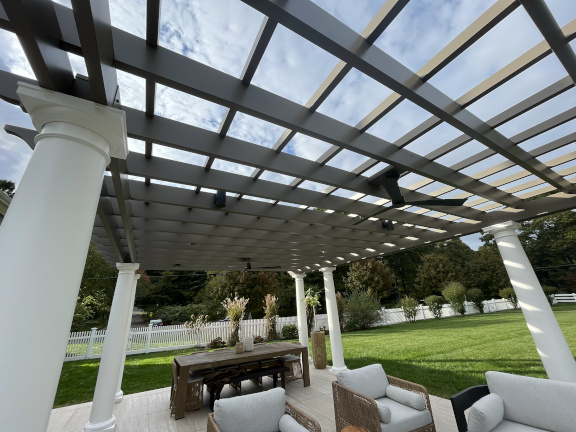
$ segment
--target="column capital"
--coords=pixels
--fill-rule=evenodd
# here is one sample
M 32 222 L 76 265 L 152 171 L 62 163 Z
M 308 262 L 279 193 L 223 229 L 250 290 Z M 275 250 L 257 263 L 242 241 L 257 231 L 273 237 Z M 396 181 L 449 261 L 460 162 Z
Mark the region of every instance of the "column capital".
M 288 271 L 288 274 L 295 279 L 302 279 L 307 276 L 306 275 L 305 273 L 298 273 L 290 271 Z
M 520 224 L 516 222 L 512 221 L 503 222 L 499 223 L 483 228 L 483 232 L 492 234 L 495 238 L 499 238 L 512 235 L 517 236 L 516 229 L 520 228 Z
M 102 105 L 89 101 L 22 82 L 18 82 L 17 94 L 30 116 L 34 126 L 40 133 L 47 123 L 66 123 L 82 127 L 95 133 L 105 140 L 109 146 L 107 150 L 99 149 L 109 157 L 126 159 L 128 153 L 127 140 L 127 129 L 124 111 Z
M 137 273 L 138 274 L 135 274 L 134 278 L 134 282 L 136 282 L 141 278 L 141 274 Z
M 139 269 L 139 263 L 117 263 L 116 266 L 120 273 L 133 273 Z
M 328 273 L 333 273 L 333 271 L 337 268 L 335 267 L 323 267 L 319 269 L 325 274 Z

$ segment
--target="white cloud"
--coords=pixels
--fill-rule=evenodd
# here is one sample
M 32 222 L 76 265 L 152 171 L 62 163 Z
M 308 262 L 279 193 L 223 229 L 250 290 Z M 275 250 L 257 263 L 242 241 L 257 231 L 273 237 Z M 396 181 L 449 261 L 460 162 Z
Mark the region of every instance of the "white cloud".
M 285 130 L 285 128 L 245 114 L 240 112 L 237 112 L 227 134 L 229 136 L 270 148 L 275 144 Z
M 296 134 L 287 146 L 282 151 L 288 153 L 310 160 L 316 160 L 327 150 L 332 146 L 329 143 L 313 138 L 303 134 Z
M 421 108 L 408 100 L 404 100 L 390 112 L 368 130 L 369 133 L 388 141 L 393 142 L 398 139 L 418 125 L 430 117 L 430 113 Z
M 220 0 L 216 2 L 197 0 L 174 0 L 162 2 L 160 39 L 159 44 L 164 47 L 234 76 L 239 77 L 258 32 L 263 16 L 258 12 L 241 2 L 229 0 Z
M 376 45 L 415 72 L 438 52 L 486 10 L 494 1 L 484 1 L 468 0 L 455 2 L 455 1 L 420 0 L 409 2 L 408 4 L 377 41 Z
M 337 59 L 279 24 L 277 27 L 253 79 L 253 84 L 263 88 L 302 105 L 305 104 L 337 63 Z
M 217 131 L 224 117 L 226 111 L 225 107 L 213 103 L 162 85 L 158 84 L 156 90 L 156 101 L 155 114 L 174 120 L 213 131 Z
M 0 56 L 0 69 L 25 77 L 35 79 L 35 76 L 23 51 L 17 37 L 12 33 L 0 29 L 0 45 L 2 48 L 2 56 Z

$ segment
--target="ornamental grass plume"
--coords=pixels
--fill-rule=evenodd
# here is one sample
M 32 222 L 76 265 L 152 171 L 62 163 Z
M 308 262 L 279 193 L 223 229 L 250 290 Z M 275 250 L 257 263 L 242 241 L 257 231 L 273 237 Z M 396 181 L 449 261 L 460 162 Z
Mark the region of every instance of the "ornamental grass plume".
M 230 346 L 235 346 L 239 339 L 240 322 L 243 318 L 246 306 L 250 300 L 243 297 L 239 297 L 236 292 L 234 299 L 227 297 L 221 304 L 225 309 L 230 320 L 231 332 L 229 343 Z
M 271 294 L 267 294 L 265 298 L 265 305 L 264 309 L 265 313 L 265 317 L 267 322 L 267 337 L 268 341 L 272 341 L 278 339 L 276 324 L 278 312 L 277 302 L 277 298 Z

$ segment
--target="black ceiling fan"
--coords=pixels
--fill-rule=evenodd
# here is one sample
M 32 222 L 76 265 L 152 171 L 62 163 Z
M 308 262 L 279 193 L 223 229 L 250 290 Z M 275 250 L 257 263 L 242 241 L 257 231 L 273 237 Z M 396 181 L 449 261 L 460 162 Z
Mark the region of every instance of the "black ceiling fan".
M 431 206 L 462 206 L 467 199 L 436 199 L 409 201 L 406 201 L 400 190 L 398 183 L 401 174 L 396 170 L 391 170 L 377 177 L 369 183 L 372 185 L 383 186 L 387 193 L 392 204 L 390 206 L 386 207 L 370 216 L 373 217 L 386 211 L 408 205 L 428 207 Z M 369 219 L 369 217 L 366 217 L 352 224 L 356 225 Z
M 232 268 L 243 268 L 244 271 L 250 270 L 269 269 L 279 269 L 282 267 L 278 265 L 276 266 L 263 266 L 253 267 L 251 263 L 251 258 L 246 257 L 248 258 L 240 258 L 241 261 L 247 263 L 244 265 L 230 265 L 227 267 Z

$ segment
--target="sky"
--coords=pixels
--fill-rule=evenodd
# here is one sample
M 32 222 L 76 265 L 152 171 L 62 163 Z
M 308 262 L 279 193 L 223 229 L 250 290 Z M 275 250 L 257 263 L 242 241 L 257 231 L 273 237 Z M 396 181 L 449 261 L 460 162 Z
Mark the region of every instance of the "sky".
M 233 76 L 239 78 L 263 18 L 260 13 L 237 0 L 164 0 L 162 4 L 159 45 Z M 491 6 L 495 0 L 412 0 L 374 44 L 415 72 Z M 452 98 L 456 99 L 544 39 L 520 6 L 463 54 L 430 80 L 431 84 Z M 251 83 L 300 104 L 305 104 L 339 60 L 281 26 L 278 26 Z M 393 92 L 388 88 L 357 71 L 352 71 L 317 110 L 353 127 Z M 555 56 L 549 56 L 467 109 L 485 121 L 526 97 L 526 87 L 535 92 L 567 75 Z M 155 114 L 213 131 L 217 131 L 227 108 L 158 85 Z M 406 100 L 368 130 L 371 135 L 393 142 L 430 116 L 426 111 Z M 372 0 L 315 0 L 317 4 L 360 34 L 384 2 Z M 229 131 L 230 136 L 270 148 L 282 134 L 283 128 L 238 112 Z M 0 131 L 0 177 L 19 183 L 32 151 L 19 139 Z M 498 128 L 506 137 L 513 137 L 519 130 L 560 113 L 573 105 L 576 93 L 574 89 Z M 141 37 L 145 36 L 145 0 L 110 0 L 112 25 Z M 0 69 L 35 78 L 17 40 L 13 34 L 0 29 Z M 450 125 L 441 124 L 407 146 L 410 151 L 426 154 L 462 134 Z M 144 80 L 119 71 L 122 105 L 144 110 L 145 90 Z M 298 133 L 283 151 L 313 161 L 330 148 L 329 144 Z M 561 27 L 576 18 L 576 1 L 548 0 L 548 6 Z M 29 117 L 16 107 L 0 100 L 0 123 L 32 128 Z M 521 145 L 529 150 L 576 130 L 575 120 Z M 475 140 L 437 161 L 449 166 L 486 148 Z M 155 145 L 155 156 L 177 159 L 190 164 L 202 165 L 207 158 Z M 344 150 L 327 164 L 351 171 L 367 158 Z M 217 160 L 212 168 L 249 176 L 254 168 Z M 498 155 L 463 170 L 465 174 L 473 174 L 501 161 Z M 87 75 L 83 59 L 69 54 L 73 72 Z M 284 184 L 290 183 L 294 178 L 266 171 L 262 178 Z M 401 186 L 407 187 L 423 178 L 414 173 L 401 178 Z M 418 191 L 429 194 L 445 185 L 434 181 Z M 144 143 L 129 139 L 129 151 L 144 152 Z M 480 244 L 478 234 L 462 238 L 475 250 Z M 300 187 L 320 191 L 327 186 L 305 181 Z M 350 197 L 354 192 L 340 190 L 335 195 Z M 365 174 L 370 175 L 384 166 L 380 164 Z M 448 198 L 461 192 L 456 190 L 440 197 Z M 543 155 L 542 160 L 550 160 L 557 155 Z M 576 151 L 573 144 L 561 152 Z M 61 0 L 62 4 L 69 6 L 69 1 Z

